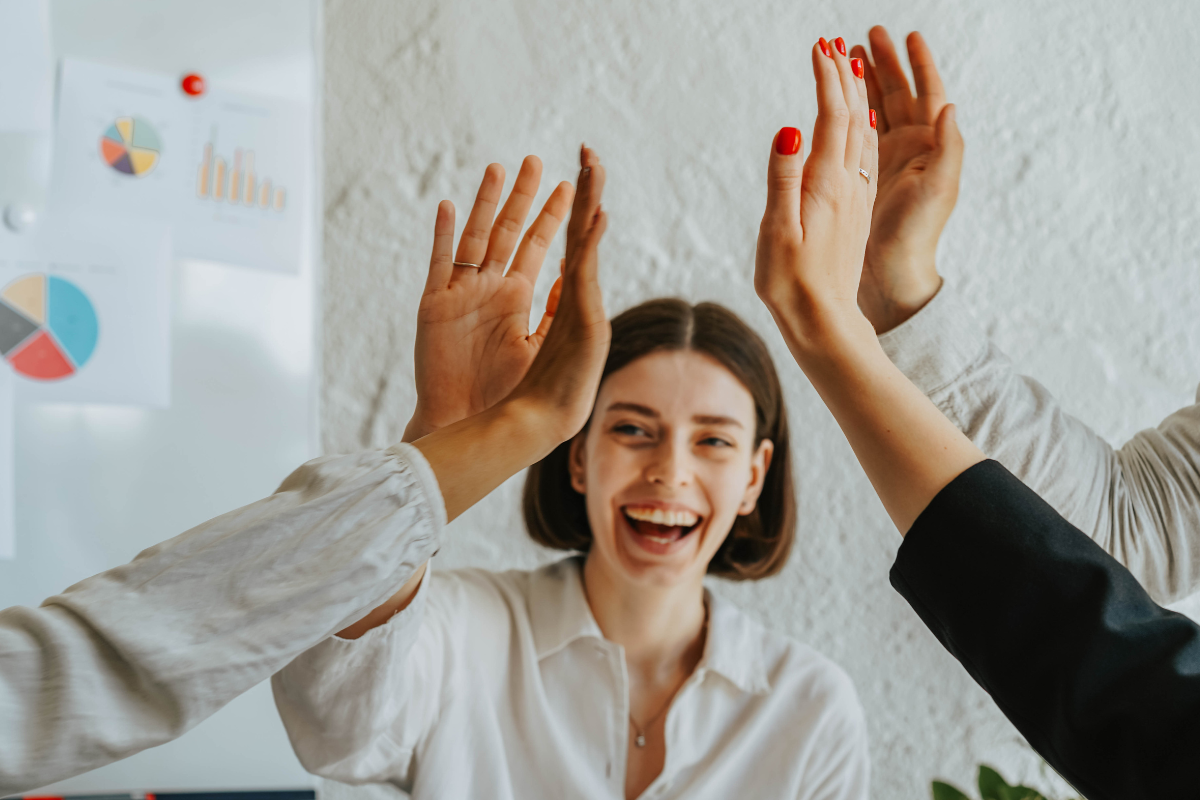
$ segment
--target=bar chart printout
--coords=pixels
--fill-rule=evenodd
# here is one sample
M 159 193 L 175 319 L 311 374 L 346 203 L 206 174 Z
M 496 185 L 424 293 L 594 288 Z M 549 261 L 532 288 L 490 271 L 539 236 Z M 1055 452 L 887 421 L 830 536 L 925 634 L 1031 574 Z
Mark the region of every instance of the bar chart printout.
M 282 212 L 286 209 L 287 193 L 285 187 L 273 184 L 272 177 L 259 177 L 255 171 L 255 154 L 253 150 L 234 149 L 231 162 L 215 151 L 215 134 L 204 146 L 201 161 L 197 173 L 197 184 L 196 193 L 198 198 L 237 206 Z

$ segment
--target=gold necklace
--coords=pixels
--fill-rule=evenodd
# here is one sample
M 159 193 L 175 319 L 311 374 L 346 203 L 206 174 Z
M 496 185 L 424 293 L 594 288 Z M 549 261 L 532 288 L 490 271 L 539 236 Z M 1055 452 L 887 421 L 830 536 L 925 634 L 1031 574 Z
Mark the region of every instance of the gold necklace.
M 635 747 L 642 748 L 646 747 L 645 729 L 653 725 L 665 711 L 669 708 L 673 701 L 675 694 L 674 692 L 664 705 L 644 726 L 639 726 L 630 710 L 629 719 L 635 731 L 636 735 L 634 741 Z M 707 603 L 704 606 L 705 616 L 702 629 L 707 636 L 707 630 L 709 619 L 709 615 Z
M 638 748 L 642 748 L 646 746 L 646 740 L 643 727 L 639 726 L 630 712 L 629 717 L 631 723 L 636 733 L 634 743 Z M 645 727 L 649 727 L 655 723 L 658 719 L 670 706 L 674 696 L 673 694 L 667 701 L 665 705 L 647 722 Z

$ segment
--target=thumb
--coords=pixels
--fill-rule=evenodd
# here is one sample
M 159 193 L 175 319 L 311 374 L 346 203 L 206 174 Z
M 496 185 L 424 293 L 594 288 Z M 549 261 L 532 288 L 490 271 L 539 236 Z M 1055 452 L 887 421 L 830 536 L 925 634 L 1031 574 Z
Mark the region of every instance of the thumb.
M 956 123 L 956 107 L 952 104 L 947 104 L 942 109 L 935 124 L 935 150 L 933 155 L 931 171 L 937 183 L 957 187 L 959 183 L 964 149 L 964 141 Z
M 547 300 L 545 312 L 547 316 L 553 317 L 557 310 L 562 290 L 562 279 L 561 275 L 556 280 L 551 289 Z
M 548 334 L 558 307 L 562 289 L 562 277 L 560 276 L 553 285 L 547 300 L 545 312 L 537 328 L 531 336 L 534 341 L 539 347 Z
M 777 134 L 773 143 L 768 169 L 768 191 L 764 223 L 776 224 L 782 226 L 798 225 L 800 221 L 800 194 L 804 162 L 802 151 L 802 134 L 797 128 L 783 127 Z

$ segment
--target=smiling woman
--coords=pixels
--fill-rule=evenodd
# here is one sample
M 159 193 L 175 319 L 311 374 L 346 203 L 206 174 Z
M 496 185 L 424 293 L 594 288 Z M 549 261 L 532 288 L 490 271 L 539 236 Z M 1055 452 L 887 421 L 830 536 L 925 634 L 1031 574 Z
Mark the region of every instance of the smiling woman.
M 745 497 L 732 519 L 728 535 L 717 540 L 718 549 L 705 564 L 707 573 L 731 579 L 754 579 L 776 574 L 786 561 L 794 538 L 795 500 L 792 483 L 787 415 L 777 374 L 763 340 L 732 312 L 713 302 L 691 305 L 677 298 L 650 300 L 612 319 L 613 336 L 592 421 L 580 436 L 559 446 L 550 456 L 530 468 L 524 490 L 524 516 L 532 538 L 554 549 L 588 552 L 594 543 L 583 475 L 588 440 L 592 451 L 611 441 L 654 461 L 670 446 L 669 436 L 681 437 L 704 463 L 729 466 L 734 454 L 750 445 L 758 474 L 748 490 L 759 498 Z M 620 509 L 645 546 L 651 538 L 682 539 L 698 522 L 661 518 L 673 509 L 684 516 L 703 517 L 700 509 L 674 506 L 652 497 L 637 497 Z M 664 410 L 624 400 L 626 396 L 643 397 L 659 386 L 683 389 L 680 400 L 689 407 L 682 426 L 663 419 Z M 607 379 L 618 374 L 615 385 Z M 661 398 L 670 405 L 676 398 Z

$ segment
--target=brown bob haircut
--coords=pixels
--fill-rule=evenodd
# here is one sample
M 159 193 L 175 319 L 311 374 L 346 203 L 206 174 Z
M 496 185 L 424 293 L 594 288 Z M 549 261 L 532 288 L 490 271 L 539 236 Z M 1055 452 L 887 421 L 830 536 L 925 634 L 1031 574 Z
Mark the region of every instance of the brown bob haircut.
M 636 360 L 654 352 L 688 350 L 710 356 L 732 373 L 750 393 L 756 406 L 755 448 L 764 438 L 773 441 L 774 451 L 754 512 L 739 517 L 707 568 L 709 574 L 735 580 L 751 580 L 773 575 L 784 566 L 794 539 L 796 506 L 790 460 L 788 422 L 782 392 L 774 364 L 762 339 L 734 313 L 719 304 L 707 302 L 693 305 L 675 297 L 650 300 L 620 314 L 611 321 L 612 339 L 601 381 Z M 587 552 L 593 542 L 584 497 L 572 487 L 568 466 L 571 441 L 566 441 L 528 470 L 523 493 L 523 514 L 531 536 L 538 543 L 554 549 Z

